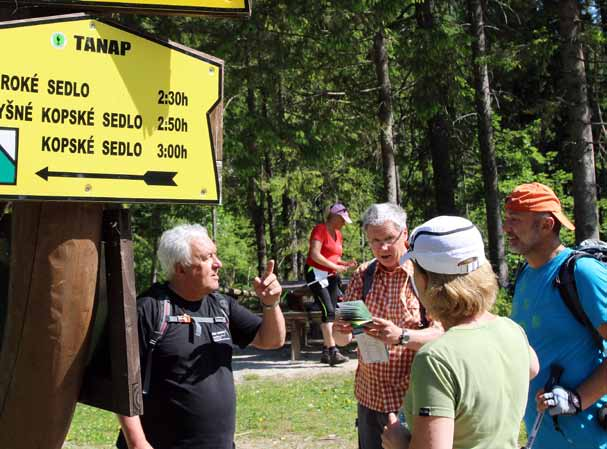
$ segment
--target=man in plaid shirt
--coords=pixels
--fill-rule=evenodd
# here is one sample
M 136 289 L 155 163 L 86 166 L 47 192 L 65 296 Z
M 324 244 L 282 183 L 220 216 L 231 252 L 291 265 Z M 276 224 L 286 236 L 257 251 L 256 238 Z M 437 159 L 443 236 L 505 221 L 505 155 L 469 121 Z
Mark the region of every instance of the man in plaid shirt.
M 415 351 L 425 343 L 436 338 L 443 333 L 438 323 L 424 328 L 420 311 L 420 304 L 413 285 L 413 268 L 409 261 L 401 266 L 400 260 L 407 250 L 406 245 L 407 238 L 406 215 L 403 209 L 392 203 L 373 204 L 364 214 L 362 224 L 372 251 L 377 261 L 372 280 L 372 285 L 364 299 L 363 294 L 364 274 L 371 262 L 362 264 L 352 276 L 344 297 L 344 301 L 363 300 L 373 316 L 373 325 L 365 330 L 367 334 L 380 340 L 388 347 L 388 362 L 365 363 L 359 350 L 355 384 L 355 395 L 358 402 L 357 418 L 359 449 L 382 449 L 381 434 L 388 421 L 388 413 L 398 413 L 405 393 L 409 385 L 409 375 Z M 333 332 L 337 345 L 344 346 L 352 341 L 352 327 L 347 323 L 339 320 L 334 323 Z

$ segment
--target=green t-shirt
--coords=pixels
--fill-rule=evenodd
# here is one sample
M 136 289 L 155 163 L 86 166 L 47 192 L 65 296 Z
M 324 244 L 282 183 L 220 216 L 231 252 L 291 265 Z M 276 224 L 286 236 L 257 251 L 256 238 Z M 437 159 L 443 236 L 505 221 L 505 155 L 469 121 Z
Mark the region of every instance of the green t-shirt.
M 508 318 L 499 317 L 483 324 L 455 326 L 438 339 L 423 346 L 414 359 L 411 375 L 411 383 L 405 398 L 405 412 L 407 421 L 414 435 L 414 416 L 441 416 L 455 419 L 453 449 L 516 448 L 520 425 L 526 405 L 529 380 L 530 357 L 527 339 L 524 330 Z

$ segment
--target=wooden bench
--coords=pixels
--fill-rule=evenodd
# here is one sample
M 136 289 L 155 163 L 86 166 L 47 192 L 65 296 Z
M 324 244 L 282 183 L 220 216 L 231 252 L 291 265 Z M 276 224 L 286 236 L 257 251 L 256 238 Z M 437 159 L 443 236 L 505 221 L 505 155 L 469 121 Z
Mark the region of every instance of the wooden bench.
M 302 341 L 304 346 L 307 345 L 307 329 L 310 322 L 321 322 L 321 311 L 287 311 L 283 313 L 287 328 L 290 332 L 291 340 L 291 360 L 301 360 L 301 355 Z
M 282 304 L 282 308 L 289 307 L 287 311 L 283 310 L 287 329 L 290 333 L 291 337 L 291 360 L 301 360 L 301 347 L 307 345 L 307 332 L 310 322 L 321 323 L 321 313 L 319 310 L 309 311 L 305 311 L 305 302 L 310 302 L 312 294 L 305 280 L 298 280 L 296 281 L 286 281 L 281 283 L 283 291 L 287 293 L 286 302 Z M 220 291 L 235 297 L 256 297 L 255 293 L 251 291 L 231 288 L 221 288 Z M 342 285 L 347 285 L 349 279 L 342 279 Z M 294 310 L 294 306 L 296 306 L 300 310 Z
M 286 329 L 290 333 L 291 341 L 291 360 L 301 360 L 301 347 L 307 345 L 307 332 L 310 322 L 321 323 L 321 311 L 283 311 L 283 315 L 285 319 Z M 256 314 L 261 317 L 261 312 Z

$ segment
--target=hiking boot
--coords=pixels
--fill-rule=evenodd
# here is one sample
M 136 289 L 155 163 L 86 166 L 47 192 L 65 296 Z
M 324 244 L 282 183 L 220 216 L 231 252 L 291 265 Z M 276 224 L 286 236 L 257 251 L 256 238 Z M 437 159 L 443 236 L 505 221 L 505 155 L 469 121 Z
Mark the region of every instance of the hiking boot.
M 330 366 L 333 366 L 347 362 L 349 358 L 341 354 L 338 350 L 335 350 L 330 353 L 329 362 Z
M 321 353 L 320 362 L 320 363 L 325 364 L 329 364 L 330 362 L 330 357 L 328 348 L 323 348 Z

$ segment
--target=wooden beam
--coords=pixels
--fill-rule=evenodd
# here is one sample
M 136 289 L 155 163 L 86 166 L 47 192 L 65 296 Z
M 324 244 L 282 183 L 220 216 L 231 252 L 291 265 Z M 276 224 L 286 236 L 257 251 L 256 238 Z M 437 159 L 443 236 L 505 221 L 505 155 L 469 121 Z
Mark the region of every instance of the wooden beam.
M 129 209 L 106 209 L 103 218 L 103 247 L 104 263 L 100 271 L 100 279 L 97 298 L 96 322 L 92 329 L 104 328 L 89 366 L 80 399 L 82 402 L 126 416 L 139 415 L 143 413 L 137 327 L 136 299 L 132 239 Z
M 101 224 L 102 205 L 85 203 L 18 202 L 13 204 L 10 279 L 6 321 L 0 354 L 0 448 L 23 449 L 60 449 L 68 432 L 83 378 L 88 348 L 89 328 L 93 313 Z

